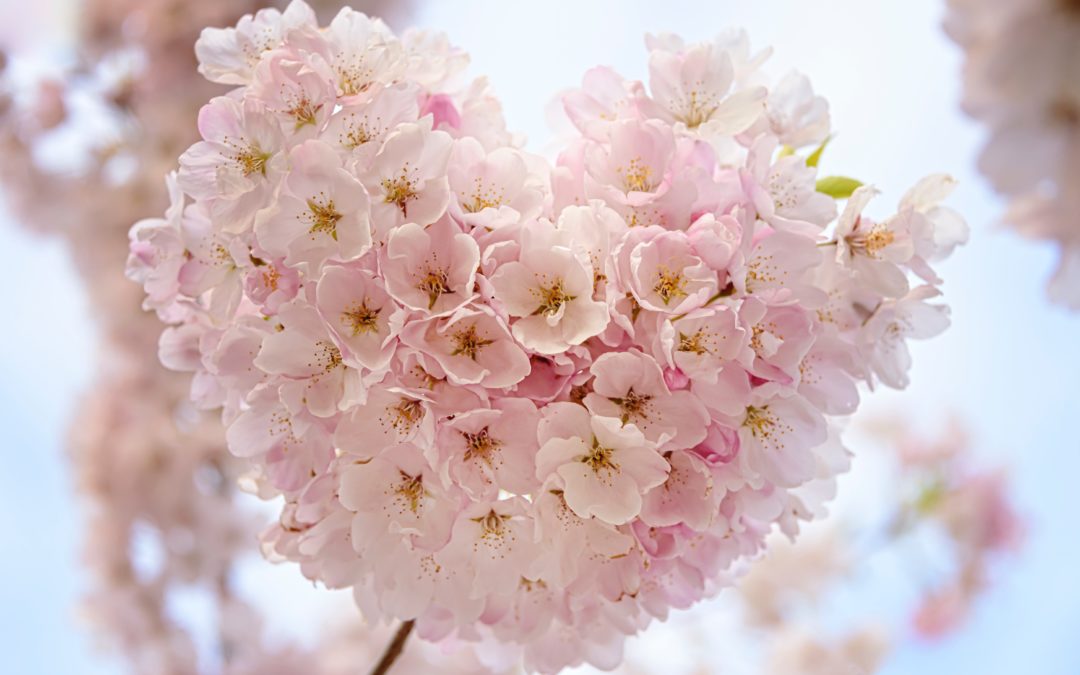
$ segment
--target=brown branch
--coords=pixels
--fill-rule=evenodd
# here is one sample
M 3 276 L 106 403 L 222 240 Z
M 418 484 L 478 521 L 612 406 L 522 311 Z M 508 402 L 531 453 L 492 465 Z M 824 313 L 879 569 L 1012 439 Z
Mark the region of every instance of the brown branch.
M 372 671 L 370 675 L 385 675 L 402 652 L 406 641 L 410 634 L 414 626 L 414 620 L 403 622 L 383 654 L 381 659 Z

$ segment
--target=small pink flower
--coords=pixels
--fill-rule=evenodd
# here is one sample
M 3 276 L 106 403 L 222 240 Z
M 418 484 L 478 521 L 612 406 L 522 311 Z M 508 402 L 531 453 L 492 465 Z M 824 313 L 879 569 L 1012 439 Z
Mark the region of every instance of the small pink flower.
M 546 407 L 538 436 L 542 443 L 537 458 L 537 478 L 543 481 L 555 475 L 562 486 L 567 504 L 574 513 L 583 518 L 594 516 L 607 523 L 620 525 L 634 518 L 641 510 L 643 493 L 665 481 L 669 464 L 633 424 L 623 424 L 617 419 L 596 416 L 580 405 L 569 403 L 553 403 Z
M 712 44 L 699 44 L 677 51 L 657 47 L 651 48 L 649 61 L 650 91 L 657 106 L 656 113 L 668 121 L 680 123 L 687 129 L 707 137 L 739 133 L 748 127 L 762 115 L 767 91 L 762 87 L 755 87 L 736 92 L 731 91 L 735 78 L 735 70 L 730 53 Z
M 399 83 L 372 91 L 366 101 L 349 101 L 332 115 L 319 138 L 355 164 L 358 172 L 366 171 L 388 135 L 400 124 L 417 121 L 420 117 L 417 99 L 419 95 L 417 88 L 409 83 Z
M 424 451 L 432 446 L 435 430 L 435 420 L 426 397 L 422 393 L 397 387 L 383 386 L 371 390 L 362 404 L 353 407 L 341 417 L 334 435 L 334 445 L 342 451 L 363 459 L 374 457 L 388 448 L 409 443 Z
M 692 380 L 713 382 L 725 363 L 735 360 L 744 353 L 749 339 L 747 331 L 739 324 L 735 311 L 725 305 L 716 305 L 691 311 L 684 316 L 678 317 L 670 323 L 671 330 L 662 335 L 664 353 L 670 358 L 670 362 L 676 366 Z
M 217 97 L 201 109 L 199 116 L 199 130 L 203 140 L 189 148 L 180 159 L 179 184 L 192 198 L 205 201 L 212 216 L 229 232 L 238 232 L 248 228 L 256 211 L 264 207 L 284 169 L 283 138 L 277 122 L 265 116 L 256 103 L 242 103 L 230 97 Z
M 492 409 L 478 409 L 458 415 L 441 429 L 435 446 L 440 457 L 435 465 L 441 467 L 445 479 L 460 486 L 476 499 L 489 500 L 497 498 L 501 490 L 521 495 L 532 493 L 537 487 L 534 460 L 538 448 L 537 427 L 540 417 L 535 405 L 528 400 L 507 398 L 497 401 Z
M 381 255 L 387 290 L 397 301 L 409 308 L 428 315 L 437 316 L 448 314 L 469 302 L 474 297 L 474 282 L 479 259 L 479 248 L 474 239 L 461 231 L 450 219 L 444 218 L 426 228 L 412 222 L 394 229 Z
M 397 345 L 394 340 L 404 324 L 405 313 L 390 297 L 384 288 L 381 280 L 369 271 L 353 267 L 327 266 L 318 282 L 316 293 L 316 305 L 322 319 L 330 329 L 341 352 L 343 361 L 351 365 L 377 371 L 387 367 Z
M 445 211 L 449 203 L 450 195 L 446 172 L 453 141 L 450 136 L 440 131 L 432 131 L 430 118 L 422 118 L 420 122 L 413 124 L 403 124 L 387 136 L 370 167 L 362 177 L 372 201 L 372 223 L 376 239 L 383 242 L 396 227 L 407 223 L 417 224 L 423 227 L 436 222 Z
M 250 92 L 251 97 L 258 100 L 277 116 L 286 135 L 304 138 L 312 138 L 324 128 L 336 105 L 336 91 L 333 72 L 322 55 L 306 53 L 294 48 L 276 49 L 261 60 L 255 70 Z
M 683 314 L 704 305 L 718 290 L 717 274 L 696 255 L 685 233 L 667 231 L 655 226 L 633 230 L 640 238 L 627 240 L 619 254 L 621 279 L 637 300 L 640 306 L 648 310 L 673 314 Z
M 418 449 L 410 445 L 402 445 L 365 462 L 348 465 L 342 472 L 339 497 L 343 506 L 355 513 L 352 524 L 352 543 L 358 553 L 377 558 L 380 547 L 403 539 L 414 547 L 434 551 L 440 549 L 449 539 L 457 509 L 453 497 L 441 488 L 438 478 L 427 465 Z
M 456 195 L 454 215 L 468 226 L 492 229 L 540 216 L 543 197 L 539 189 L 542 184 L 539 178 L 531 175 L 524 156 L 519 151 L 509 148 L 500 148 L 487 152 L 479 142 L 471 137 L 455 141 L 447 171 L 451 190 Z
M 260 245 L 273 255 L 283 257 L 290 266 L 305 264 L 316 270 L 325 260 L 347 261 L 359 258 L 371 245 L 372 239 L 369 221 L 369 201 L 360 182 L 341 167 L 341 160 L 331 147 L 319 141 L 311 140 L 296 146 L 290 153 L 292 168 L 286 180 L 277 213 L 256 219 L 255 231 Z
M 462 575 L 462 590 L 474 588 L 477 595 L 505 596 L 516 590 L 522 580 L 521 571 L 535 558 L 538 551 L 532 536 L 533 525 L 528 513 L 528 503 L 519 497 L 495 501 L 479 501 L 463 509 L 455 522 L 449 544 L 436 555 L 436 561 L 460 571 Z
M 665 449 L 692 447 L 704 439 L 709 417 L 702 403 L 689 391 L 669 392 L 658 363 L 638 351 L 605 353 L 592 364 L 591 371 L 594 376 L 592 392 L 585 397 L 584 402 L 593 414 L 613 418 L 625 426 L 632 425 L 638 428 L 650 441 Z
M 300 277 L 297 271 L 285 265 L 283 259 L 266 261 L 259 259 L 244 277 L 244 289 L 248 298 L 259 305 L 264 315 L 271 316 L 277 313 L 280 307 L 294 298 L 299 288 Z
M 263 53 L 281 46 L 286 34 L 292 30 L 304 27 L 316 28 L 318 22 L 314 12 L 305 2 L 293 0 L 283 12 L 276 9 L 263 9 L 253 15 L 244 15 L 235 28 L 205 28 L 195 46 L 195 52 L 199 62 L 199 72 L 211 81 L 230 85 L 246 85 L 250 83 Z
M 827 436 L 825 418 L 799 395 L 767 397 L 766 392 L 759 392 L 744 412 L 739 430 L 740 446 L 739 458 L 752 471 L 775 485 L 789 487 L 803 484 L 814 476 L 816 461 L 814 455 L 806 451 L 825 442 Z
M 802 361 L 814 342 L 814 326 L 811 315 L 802 307 L 795 305 L 767 305 L 751 298 L 744 301 L 739 318 L 749 337 L 748 348 L 741 356 L 740 361 L 755 377 L 786 383 L 798 381 Z
M 602 332 L 608 321 L 608 312 L 606 304 L 592 299 L 593 275 L 591 268 L 580 260 L 568 249 L 560 247 L 543 250 L 530 248 L 522 251 L 520 260 L 507 263 L 499 267 L 489 280 L 510 315 L 518 318 L 512 325 L 513 336 L 526 347 L 542 354 L 557 354 Z
M 641 521 L 652 527 L 663 527 L 683 523 L 695 531 L 704 531 L 711 525 L 721 496 L 714 487 L 711 473 L 704 461 L 695 454 L 680 450 L 672 453 L 668 460 L 670 467 L 668 478 L 662 486 L 649 492 L 645 495 L 641 516 Z
M 525 378 L 530 370 L 528 355 L 515 343 L 505 323 L 484 305 L 466 305 L 447 317 L 412 323 L 402 334 L 402 342 L 434 357 L 450 381 L 459 384 L 478 384 L 485 387 L 496 388 L 510 387 Z
M 240 457 L 251 458 L 265 464 L 270 482 L 277 489 L 287 491 L 297 490 L 310 479 L 313 471 L 318 473 L 324 470 L 333 457 L 333 447 L 328 433 L 318 421 L 304 414 L 291 412 L 283 406 L 273 388 L 263 388 L 251 399 L 249 408 L 240 414 L 228 427 L 227 436 L 230 452 Z
M 287 378 L 281 385 L 282 400 L 294 410 L 306 408 L 319 417 L 330 417 L 337 413 L 339 406 L 350 405 L 359 394 L 359 373 L 344 364 L 339 349 L 330 337 L 314 308 L 294 302 L 282 307 L 274 319 L 277 323 L 277 329 L 265 335 L 258 355 L 252 363 L 263 372 Z

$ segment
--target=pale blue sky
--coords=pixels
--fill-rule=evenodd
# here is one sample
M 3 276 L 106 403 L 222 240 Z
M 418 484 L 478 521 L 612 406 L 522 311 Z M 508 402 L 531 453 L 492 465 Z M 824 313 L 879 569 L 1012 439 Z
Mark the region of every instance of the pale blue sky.
M 978 607 L 964 633 L 937 647 L 901 651 L 889 664 L 886 675 L 952 673 L 1070 675 L 1080 672 L 1080 589 L 1073 572 L 1080 567 L 1080 548 L 1075 539 L 1074 483 L 1080 474 L 1080 441 L 1073 428 L 1080 415 L 1080 357 L 1077 353 L 1080 318 L 1047 306 L 1042 288 L 1055 256 L 1048 246 L 1026 241 L 993 225 L 1002 205 L 972 169 L 983 132 L 958 111 L 960 54 L 940 31 L 941 0 L 881 3 L 850 0 L 808 3 L 796 0 L 747 3 L 548 1 L 540 4 L 475 1 L 418 3 L 415 23 L 444 30 L 473 55 L 472 74 L 487 74 L 502 99 L 510 128 L 528 133 L 531 149 L 542 151 L 548 135 L 543 108 L 556 91 L 576 84 L 587 67 L 605 63 L 632 77 L 645 77 L 644 32 L 670 30 L 692 40 L 705 38 L 730 25 L 747 27 L 754 44 L 776 47 L 770 68 L 779 75 L 792 66 L 808 74 L 819 92 L 831 100 L 836 137 L 823 163 L 823 171 L 854 176 L 882 188 L 882 213 L 921 175 L 945 170 L 962 181 L 952 203 L 973 225 L 973 241 L 942 269 L 955 324 L 945 337 L 917 346 L 913 384 L 906 392 L 870 396 L 867 412 L 907 411 L 915 425 L 933 430 L 947 412 L 958 411 L 969 423 L 984 455 L 1014 467 L 1017 499 L 1031 522 L 1027 548 Z M 73 502 L 61 444 L 68 414 L 91 379 L 95 329 L 63 250 L 54 242 L 25 234 L 6 222 L 0 228 L 0 287 L 8 289 L 9 306 L 0 338 L 0 428 L 6 429 L 0 495 L 0 652 L 15 659 L 2 669 L 13 673 L 93 673 L 98 671 L 71 617 L 80 582 L 77 555 L 82 514 Z

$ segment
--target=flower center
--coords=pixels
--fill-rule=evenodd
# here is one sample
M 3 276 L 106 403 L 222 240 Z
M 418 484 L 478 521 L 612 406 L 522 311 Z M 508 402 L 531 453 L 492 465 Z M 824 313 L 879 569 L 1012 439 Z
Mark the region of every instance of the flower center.
M 390 427 L 403 436 L 410 434 L 420 422 L 424 414 L 424 409 L 420 400 L 406 398 L 402 398 L 396 405 L 388 406 L 386 410 L 390 417 Z
M 654 396 L 650 395 L 644 395 L 635 393 L 632 386 L 622 398 L 610 398 L 610 400 L 621 408 L 622 412 L 620 419 L 623 424 L 627 423 L 632 419 L 647 419 L 649 405 Z
M 676 117 L 681 121 L 690 129 L 694 129 L 710 119 L 716 110 L 718 106 L 712 103 L 714 97 L 701 98 L 696 90 L 690 91 L 684 105 L 685 113 Z
M 323 233 L 328 235 L 337 242 L 338 236 L 336 228 L 343 215 L 336 211 L 333 199 L 327 199 L 324 193 L 307 200 L 308 212 L 305 216 L 310 224 L 309 234 Z
M 769 409 L 769 405 L 758 407 L 751 406 L 747 407 L 743 423 L 744 427 L 748 428 L 763 450 L 777 452 L 783 452 L 786 446 L 786 439 L 794 431 L 793 427 L 781 418 L 776 417 Z
M 381 181 L 381 185 L 385 191 L 384 203 L 395 204 L 401 211 L 403 216 L 407 218 L 407 206 L 409 201 L 414 199 L 418 196 L 414 182 L 410 175 L 408 162 L 402 168 L 400 176 L 393 178 L 388 178 Z
M 577 296 L 572 296 L 567 294 L 564 289 L 562 280 L 558 279 L 549 286 L 540 286 L 538 290 L 538 294 L 540 298 L 540 305 L 533 313 L 533 315 L 542 315 L 552 316 L 556 315 L 565 303 L 575 300 Z
M 683 333 L 678 333 L 679 342 L 677 350 L 681 352 L 689 352 L 701 356 L 712 352 L 706 345 L 708 338 L 707 332 L 703 329 L 699 329 L 689 336 Z
M 883 224 L 878 223 L 872 226 L 869 231 L 864 233 L 854 233 L 845 237 L 845 241 L 852 251 L 859 252 L 873 258 L 879 258 L 881 251 L 896 241 L 896 235 Z
M 265 286 L 272 290 L 277 290 L 278 288 L 280 277 L 280 272 L 273 266 L 269 266 L 268 269 L 262 272 L 262 278 Z
M 371 79 L 373 74 L 371 67 L 367 65 L 366 60 L 362 56 L 358 61 L 338 66 L 339 84 L 342 96 L 352 96 L 362 93 L 368 89 L 372 83 Z
M 340 351 L 337 347 L 328 341 L 324 340 L 319 340 L 315 345 L 316 350 L 313 361 L 309 363 L 309 367 L 319 367 L 327 374 L 342 364 L 342 359 Z
M 416 286 L 417 289 L 427 294 L 429 300 L 428 309 L 431 310 L 439 299 L 443 294 L 450 294 L 454 292 L 449 286 L 448 273 L 445 269 L 428 266 L 425 272 Z
M 266 165 L 272 154 L 261 151 L 257 144 L 248 144 L 243 146 L 233 146 L 234 152 L 232 159 L 240 168 L 245 177 L 258 173 L 264 176 L 266 175 Z
M 341 319 L 342 323 L 351 328 L 353 337 L 363 334 L 378 332 L 378 327 L 377 320 L 382 308 L 369 308 L 366 303 L 366 298 L 360 304 L 355 306 L 351 309 L 341 313 Z
M 415 514 L 419 511 L 425 493 L 423 485 L 422 475 L 411 476 L 403 471 L 399 471 L 401 479 L 395 490 L 395 494 L 399 495 L 407 504 L 410 511 Z
M 760 440 L 766 440 L 771 438 L 775 435 L 776 427 L 776 422 L 768 410 L 768 406 L 764 406 L 759 408 L 751 406 L 746 409 L 746 414 L 744 420 L 743 425 L 749 428 L 754 437 Z
M 485 189 L 483 184 L 480 178 L 476 178 L 474 182 L 475 185 L 471 200 L 462 204 L 462 208 L 469 213 L 475 213 L 481 211 L 486 208 L 495 208 L 505 203 L 501 194 L 492 189 Z
M 589 453 L 581 457 L 580 461 L 586 464 L 597 474 L 602 470 L 609 472 L 619 472 L 619 465 L 611 460 L 614 453 L 614 449 L 605 447 L 601 445 L 595 435 L 592 439 L 591 448 Z
M 506 533 L 504 530 L 504 522 L 510 519 L 510 515 L 499 514 L 492 510 L 487 515 L 471 519 L 473 522 L 480 523 L 482 528 L 481 539 L 488 540 L 501 540 Z
M 620 167 L 617 171 L 622 177 L 624 188 L 627 192 L 650 192 L 654 189 L 655 185 L 652 179 L 652 169 L 639 158 L 633 158 L 626 167 Z
M 665 305 L 668 305 L 672 299 L 686 297 L 687 293 L 685 289 L 687 281 L 680 272 L 673 272 L 665 266 L 660 265 L 657 275 L 657 281 L 652 290 L 659 295 Z
M 454 356 L 465 356 L 475 361 L 479 352 L 486 346 L 492 344 L 495 340 L 484 339 L 477 334 L 476 326 L 472 325 L 456 332 L 452 336 L 455 348 L 451 355 Z
M 491 455 L 499 449 L 502 445 L 502 441 L 491 436 L 488 427 L 486 427 L 475 433 L 460 431 L 466 443 L 466 451 L 464 457 L 465 462 L 474 459 L 479 459 L 490 466 L 491 464 Z
M 314 104 L 305 94 L 294 98 L 291 108 L 290 106 L 285 112 L 295 120 L 295 126 L 294 130 L 298 130 L 307 125 L 316 125 L 316 114 L 324 107 L 322 103 Z

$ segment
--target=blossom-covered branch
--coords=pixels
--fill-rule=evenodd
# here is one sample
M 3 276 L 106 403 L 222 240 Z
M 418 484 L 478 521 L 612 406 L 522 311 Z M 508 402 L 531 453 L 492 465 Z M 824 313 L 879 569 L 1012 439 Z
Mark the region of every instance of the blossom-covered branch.
M 578 132 L 553 165 L 520 149 L 485 81 L 460 79 L 468 58 L 439 35 L 409 31 L 399 38 L 380 21 L 345 8 L 324 28 L 299 0 L 282 12 L 262 11 L 230 28 L 205 30 L 196 47 L 203 75 L 237 88 L 208 102 L 198 116 L 201 141 L 188 148 L 168 182 L 173 201 L 164 218 L 143 220 L 132 228 L 129 274 L 147 290 L 146 304 L 168 324 L 159 349 L 167 367 L 194 373 L 192 397 L 200 409 L 222 408 L 231 452 L 250 463 L 245 481 L 259 496 L 284 498 L 280 522 L 261 537 L 268 557 L 297 561 L 305 575 L 332 588 L 351 587 L 365 618 L 413 622 L 421 639 L 475 642 L 488 663 L 521 656 L 527 669 L 549 673 L 583 662 L 614 668 L 626 636 L 723 588 L 776 528 L 794 536 L 801 522 L 819 516 L 849 458 L 832 420 L 857 408 L 860 383 L 903 387 L 910 363 L 906 340 L 934 337 L 948 322 L 931 265 L 967 236 L 961 219 L 942 204 L 952 179 L 932 175 L 909 190 L 893 214 L 877 219 L 864 212 L 877 191 L 850 179 L 817 176 L 829 128 L 827 105 L 798 74 L 767 87 L 760 67 L 768 52 L 754 52 L 741 32 L 693 45 L 669 35 L 649 37 L 649 86 L 599 67 L 562 102 Z

